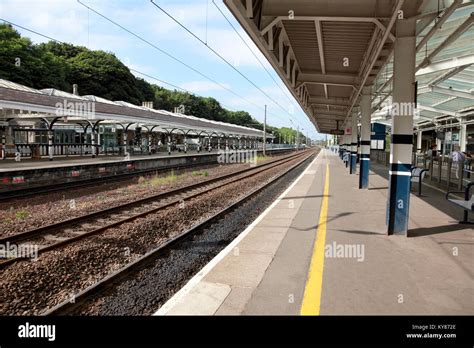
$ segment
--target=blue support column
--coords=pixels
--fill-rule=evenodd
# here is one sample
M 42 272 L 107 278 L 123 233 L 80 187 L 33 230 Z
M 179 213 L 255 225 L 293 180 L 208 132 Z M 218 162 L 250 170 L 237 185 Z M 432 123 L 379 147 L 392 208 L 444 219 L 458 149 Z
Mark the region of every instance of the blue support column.
M 348 168 L 350 164 L 350 134 L 347 134 L 343 137 L 345 137 L 345 142 L 344 159 L 346 168 Z
M 371 129 L 371 87 L 364 87 L 363 91 L 360 105 L 361 109 L 361 130 L 360 149 L 361 147 L 360 156 L 359 186 L 359 189 L 363 189 L 368 188 L 369 178 L 370 163 Z
M 389 197 L 387 207 L 387 222 L 388 234 L 406 235 L 408 230 L 410 190 L 411 168 L 413 141 L 413 118 L 415 94 L 416 35 L 416 18 L 396 21 L 396 39 L 394 47 L 393 102 L 391 111 L 392 119 L 392 131 L 389 176 Z
M 350 174 L 356 174 L 357 162 L 357 133 L 358 119 L 357 114 L 355 111 L 352 115 L 351 130 L 351 144 L 350 151 L 351 149 L 350 166 Z

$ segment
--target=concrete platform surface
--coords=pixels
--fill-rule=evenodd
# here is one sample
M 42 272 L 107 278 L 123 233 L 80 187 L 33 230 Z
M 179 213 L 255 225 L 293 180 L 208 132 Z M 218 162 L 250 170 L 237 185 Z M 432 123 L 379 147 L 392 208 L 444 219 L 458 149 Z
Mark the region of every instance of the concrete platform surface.
M 350 175 L 338 156 L 324 149 L 301 176 L 255 221 L 235 240 L 194 277 L 158 311 L 156 315 L 265 315 L 269 314 L 298 315 L 302 312 L 302 306 L 310 308 L 304 313 L 325 315 L 366 314 L 474 314 L 474 232 L 471 226 L 458 224 L 456 219 L 440 210 L 442 203 L 438 196 L 436 206 L 412 194 L 410 202 L 409 237 L 386 235 L 385 215 L 388 183 L 386 178 L 371 171 L 369 190 L 358 190 L 358 175 Z M 329 177 L 327 196 L 324 192 L 327 172 Z M 427 195 L 443 194 L 432 189 Z

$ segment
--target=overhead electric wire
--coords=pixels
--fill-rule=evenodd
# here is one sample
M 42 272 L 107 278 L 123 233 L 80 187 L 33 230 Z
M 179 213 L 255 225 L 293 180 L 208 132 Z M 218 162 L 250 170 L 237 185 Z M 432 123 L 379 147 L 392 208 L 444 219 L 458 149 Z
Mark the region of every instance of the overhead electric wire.
M 149 78 L 170 86 L 176 89 L 183 91 L 192 95 L 197 95 L 202 97 L 206 97 L 196 93 L 174 84 L 145 73 L 139 71 L 135 69 L 128 67 L 130 71 L 132 71 Z M 38 32 L 27 28 L 9 21 L 2 18 L 0 20 L 29 32 L 33 33 L 37 35 L 59 43 L 64 43 L 63 41 L 59 40 Z M 228 105 L 222 103 L 218 101 L 224 107 L 233 111 L 238 111 L 238 110 Z
M 133 71 L 141 75 L 145 76 L 149 78 L 168 85 L 174 88 L 190 94 L 192 95 L 196 95 L 204 98 L 208 98 L 208 97 L 200 95 L 196 93 L 179 86 L 173 84 L 166 81 L 153 76 L 146 73 L 144 73 L 132 68 L 129 68 L 130 71 Z M 224 107 L 233 111 L 238 111 L 238 110 L 234 108 L 222 103 L 218 101 L 220 105 L 224 106 Z
M 150 45 L 156 49 L 163 52 L 164 54 L 177 61 L 214 83 L 220 86 L 226 90 L 247 102 L 263 110 L 263 108 L 256 104 L 250 101 L 231 90 L 203 74 L 197 70 L 183 62 L 182 61 L 144 39 L 117 23 L 98 12 L 92 8 L 84 4 L 79 0 L 77 0 L 80 4 L 117 26 Z M 35 34 L 56 42 L 60 43 L 64 43 L 63 41 L 59 40 L 25 27 L 2 18 L 0 18 L 1 21 Z M 168 82 L 157 78 L 150 75 L 145 74 L 134 69 L 129 69 L 143 75 L 161 82 L 171 86 L 178 89 L 185 91 L 191 94 L 196 94 L 192 92 Z M 221 105 L 225 106 L 226 108 L 233 109 L 233 108 L 221 103 Z M 270 113 L 267 114 L 271 115 Z
M 210 46 L 193 32 L 183 24 L 179 21 L 172 15 L 157 4 L 152 0 L 150 0 L 151 3 L 171 19 L 202 44 L 212 52 L 229 66 L 263 94 L 276 105 L 287 113 L 289 112 L 283 107 L 273 98 L 238 69 L 233 65 L 225 58 L 218 52 Z
M 276 85 L 287 98 L 290 102 L 294 104 L 294 102 L 287 94 L 282 87 L 278 83 L 273 76 L 268 70 L 260 59 L 251 48 L 235 27 L 215 2 L 216 1 L 212 0 L 213 3 L 220 13 L 238 36 L 262 67 L 267 73 Z
M 31 32 L 35 34 L 49 39 L 50 40 L 61 43 L 63 43 L 64 42 L 55 39 L 48 36 L 35 31 L 24 27 L 22 26 L 9 21 L 2 18 L 0 18 L 0 20 L 6 23 L 8 23 L 12 25 L 27 31 Z
M 250 104 L 264 111 L 264 108 L 235 92 L 231 89 L 220 83 L 191 66 L 180 59 L 175 57 L 170 53 L 162 49 L 135 33 L 99 12 L 87 5 L 83 3 L 79 0 L 77 0 L 78 3 L 87 8 L 91 11 L 127 32 L 133 36 L 149 45 L 163 54 L 167 56 L 173 60 L 179 63 L 208 80 L 212 82 L 218 86 Z

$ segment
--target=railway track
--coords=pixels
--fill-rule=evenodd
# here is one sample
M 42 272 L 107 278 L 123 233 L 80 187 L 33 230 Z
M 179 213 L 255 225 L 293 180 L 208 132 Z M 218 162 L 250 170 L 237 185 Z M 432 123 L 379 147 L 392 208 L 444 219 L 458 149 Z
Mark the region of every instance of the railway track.
M 300 157 L 307 156 L 307 151 L 302 153 L 294 154 L 253 167 L 248 168 L 173 190 L 143 198 L 117 206 L 41 227 L 6 237 L 0 239 L 0 246 L 14 243 L 27 246 L 33 245 L 38 247 L 38 254 L 57 249 L 85 238 L 145 216 L 204 194 L 216 189 L 240 180 L 248 178 Z M 1 268 L 26 259 L 23 257 L 6 258 L 0 261 Z
M 37 187 L 26 188 L 7 192 L 2 192 L 0 196 L 0 202 L 9 202 L 14 200 L 27 198 L 32 196 L 41 195 L 67 190 L 77 189 L 89 187 L 93 185 L 116 183 L 123 181 L 129 180 L 135 177 L 164 173 L 173 170 L 182 170 L 192 168 L 198 168 L 215 165 L 215 163 L 201 163 L 200 165 L 196 165 L 191 163 L 192 164 L 187 164 L 164 166 L 160 168 L 154 169 L 136 171 L 131 173 L 124 173 L 111 176 L 100 177 L 52 185 Z
M 246 194 L 237 201 L 227 206 L 203 221 L 200 222 L 183 232 L 169 239 L 157 247 L 143 255 L 131 263 L 110 274 L 99 281 L 76 294 L 73 301 L 69 299 L 58 304 L 49 310 L 43 313 L 43 315 L 67 315 L 71 314 L 86 303 L 95 296 L 119 283 L 123 280 L 130 278 L 132 275 L 149 266 L 159 257 L 168 251 L 171 247 L 197 233 L 201 232 L 214 224 L 219 220 L 225 217 L 226 214 L 236 209 L 248 200 L 267 188 L 293 170 L 308 161 L 312 157 L 313 153 L 305 153 L 295 156 L 291 159 L 300 158 L 297 162 L 277 175 L 267 182 Z M 287 162 L 280 161 L 279 165 Z

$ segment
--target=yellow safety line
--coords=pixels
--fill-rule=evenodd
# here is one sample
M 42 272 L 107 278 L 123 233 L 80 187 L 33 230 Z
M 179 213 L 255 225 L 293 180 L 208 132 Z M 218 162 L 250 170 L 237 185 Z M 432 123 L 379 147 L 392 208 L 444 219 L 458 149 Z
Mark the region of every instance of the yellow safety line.
M 326 236 L 327 217 L 328 207 L 329 181 L 329 166 L 327 163 L 326 170 L 324 192 L 321 208 L 316 240 L 314 244 L 313 252 L 302 304 L 300 312 L 301 315 L 320 315 L 320 308 L 322 289 L 324 262 L 324 251 Z

